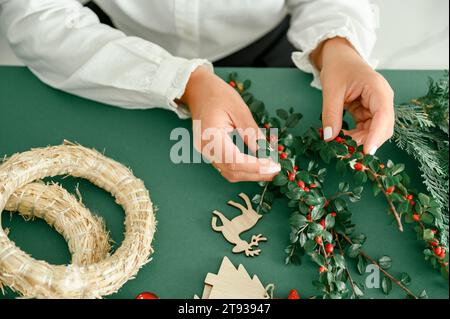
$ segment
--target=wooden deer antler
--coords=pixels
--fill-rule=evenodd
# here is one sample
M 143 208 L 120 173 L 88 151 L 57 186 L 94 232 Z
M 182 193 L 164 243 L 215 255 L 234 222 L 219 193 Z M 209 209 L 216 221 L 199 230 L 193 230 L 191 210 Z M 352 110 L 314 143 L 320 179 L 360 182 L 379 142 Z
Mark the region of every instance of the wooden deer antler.
M 256 235 L 253 235 L 250 242 L 241 239 L 240 234 L 254 227 L 262 215 L 258 214 L 253 208 L 250 200 L 246 194 L 240 192 L 239 196 L 245 201 L 247 207 L 244 207 L 243 205 L 230 200 L 228 204 L 241 210 L 242 214 L 230 220 L 217 210 L 213 211 L 212 224 L 213 231 L 221 232 L 227 241 L 235 245 L 232 250 L 233 253 L 238 253 L 245 252 L 246 255 L 251 257 L 259 255 L 260 249 L 253 250 L 252 247 L 258 246 L 259 241 L 266 241 L 267 239 L 260 234 Z M 218 226 L 217 223 L 217 219 L 218 217 L 223 225 Z

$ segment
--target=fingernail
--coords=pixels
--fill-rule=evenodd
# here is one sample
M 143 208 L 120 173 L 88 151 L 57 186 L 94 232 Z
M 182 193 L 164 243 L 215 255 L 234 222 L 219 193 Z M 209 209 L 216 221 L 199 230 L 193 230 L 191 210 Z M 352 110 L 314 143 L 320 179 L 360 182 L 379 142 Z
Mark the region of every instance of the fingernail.
M 378 148 L 376 147 L 378 146 L 374 146 L 370 149 L 369 154 L 373 156 L 376 152 Z
M 278 164 L 274 163 L 267 166 L 262 166 L 260 169 L 260 173 L 265 175 L 269 175 L 277 173 L 281 171 L 281 166 Z
M 324 140 L 330 139 L 332 136 L 332 128 L 329 126 L 328 126 L 324 128 L 323 132 L 323 136 Z

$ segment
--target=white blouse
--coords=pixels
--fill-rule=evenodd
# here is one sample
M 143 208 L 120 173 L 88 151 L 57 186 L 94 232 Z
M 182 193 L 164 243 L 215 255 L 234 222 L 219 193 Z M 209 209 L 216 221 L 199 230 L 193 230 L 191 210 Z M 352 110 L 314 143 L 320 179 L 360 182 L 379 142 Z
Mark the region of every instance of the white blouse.
M 102 24 L 91 10 L 82 6 L 77 0 L 0 0 L 0 30 L 4 32 L 15 54 L 44 82 L 51 86 L 82 97 L 125 108 L 143 108 L 162 107 L 174 110 L 182 118 L 189 116 L 185 108 L 178 108 L 174 100 L 182 96 L 191 72 L 201 64 L 213 70 L 210 61 L 217 60 L 241 49 L 259 38 L 275 27 L 289 13 L 292 17 L 287 39 L 300 51 L 292 54 L 293 62 L 302 70 L 314 74 L 313 86 L 320 87 L 318 73 L 310 62 L 309 55 L 322 40 L 337 36 L 346 37 L 367 62 L 375 42 L 375 16 L 368 0 L 139 0 L 96 0 L 97 4 L 110 16 L 118 30 Z

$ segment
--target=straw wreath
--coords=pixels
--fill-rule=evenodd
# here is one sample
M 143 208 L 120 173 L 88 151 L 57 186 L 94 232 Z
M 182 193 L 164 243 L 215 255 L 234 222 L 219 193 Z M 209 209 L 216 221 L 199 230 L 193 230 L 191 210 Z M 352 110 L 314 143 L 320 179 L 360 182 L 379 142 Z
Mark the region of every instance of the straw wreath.
M 44 261 L 36 260 L 21 250 L 8 238 L 6 233 L 0 227 L 0 281 L 25 297 L 40 298 L 100 298 L 115 292 L 127 281 L 135 276 L 141 266 L 147 263 L 153 250 L 151 245 L 156 227 L 153 205 L 143 182 L 135 177 L 129 169 L 94 150 L 67 142 L 63 145 L 37 149 L 13 155 L 0 166 L 0 210 L 16 210 L 26 217 L 41 217 L 56 228 L 68 241 L 69 248 L 73 255 L 73 265 L 51 265 Z M 117 203 L 123 207 L 125 212 L 125 237 L 121 245 L 111 256 L 107 256 L 108 238 L 101 223 L 71 195 L 58 186 L 51 186 L 34 183 L 34 181 L 58 175 L 69 175 L 86 179 L 109 192 L 115 197 Z

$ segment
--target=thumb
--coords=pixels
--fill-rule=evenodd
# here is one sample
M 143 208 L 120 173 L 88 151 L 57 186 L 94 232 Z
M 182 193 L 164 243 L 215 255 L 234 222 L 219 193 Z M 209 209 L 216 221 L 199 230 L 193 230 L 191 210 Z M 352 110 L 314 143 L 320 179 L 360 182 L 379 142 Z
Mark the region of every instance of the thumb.
M 345 91 L 334 88 L 327 88 L 323 87 L 323 109 L 322 113 L 323 135 L 325 141 L 329 141 L 335 138 L 339 133 L 342 127 L 343 114 L 344 102 Z

